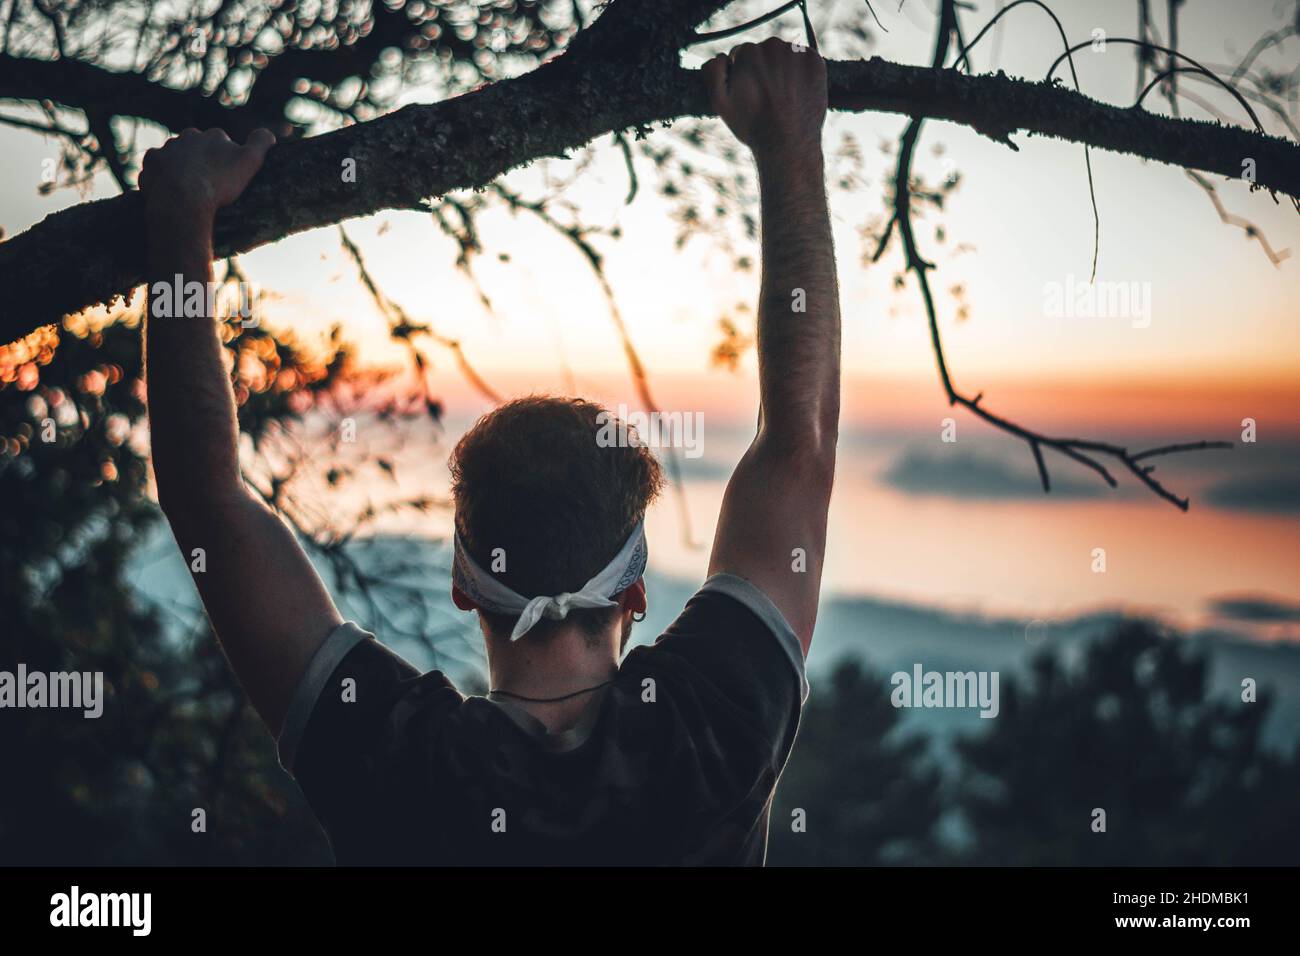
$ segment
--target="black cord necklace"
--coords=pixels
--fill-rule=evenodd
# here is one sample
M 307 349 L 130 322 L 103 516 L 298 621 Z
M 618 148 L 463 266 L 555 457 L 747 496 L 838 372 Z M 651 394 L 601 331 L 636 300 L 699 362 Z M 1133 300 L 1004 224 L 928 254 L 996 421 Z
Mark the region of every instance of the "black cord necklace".
M 533 703 L 557 703 L 598 690 L 614 682 L 612 678 L 611 679 L 596 685 L 557 697 L 547 698 L 530 697 L 503 690 L 495 689 L 489 691 L 489 696 L 501 696 L 521 701 Z

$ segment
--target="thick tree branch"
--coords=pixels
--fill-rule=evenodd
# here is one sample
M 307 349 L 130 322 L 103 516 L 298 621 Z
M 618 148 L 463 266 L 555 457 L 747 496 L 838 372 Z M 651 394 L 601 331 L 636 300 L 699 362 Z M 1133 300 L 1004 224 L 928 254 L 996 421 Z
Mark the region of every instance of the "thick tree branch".
M 675 0 L 689 14 L 675 22 L 642 3 L 615 5 L 572 43 L 569 53 L 528 74 L 435 105 L 413 105 L 369 122 L 277 147 L 243 198 L 219 216 L 215 243 L 220 257 L 242 252 L 291 234 L 387 209 L 424 209 L 426 200 L 452 190 L 482 186 L 508 170 L 543 157 L 563 155 L 605 134 L 708 113 L 707 99 L 696 72 L 676 66 L 676 50 L 686 38 L 681 23 L 692 29 L 714 4 Z M 957 122 L 1004 143 L 1017 131 L 1062 139 L 1233 178 L 1241 176 L 1244 160 L 1254 159 L 1257 185 L 1300 198 L 1300 145 L 1240 128 L 1107 105 L 1051 83 L 1035 83 L 998 75 L 968 76 L 949 70 L 905 66 L 874 58 L 868 61 L 830 63 L 831 104 L 839 110 L 890 112 Z M 0 342 L 9 342 L 68 313 L 128 292 L 144 278 L 140 212 L 136 194 L 79 205 L 52 215 L 0 247 Z M 355 162 L 355 182 L 342 176 L 348 160 Z
M 243 121 L 234 110 L 223 107 L 216 99 L 197 92 L 168 88 L 139 73 L 117 72 L 75 59 L 40 60 L 0 53 L 0 99 L 38 102 L 46 100 L 90 113 L 131 117 L 149 120 L 176 131 L 192 126 L 201 128 L 220 126 L 233 133 L 240 132 Z

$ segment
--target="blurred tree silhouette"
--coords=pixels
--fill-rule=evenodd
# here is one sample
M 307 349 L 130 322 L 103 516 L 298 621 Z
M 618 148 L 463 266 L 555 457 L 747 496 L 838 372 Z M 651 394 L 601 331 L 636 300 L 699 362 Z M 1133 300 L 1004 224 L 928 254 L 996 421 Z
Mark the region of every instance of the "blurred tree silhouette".
M 49 330 L 0 351 L 0 535 L 0 605 L 4 610 L 4 639 L 0 644 L 0 669 L 103 671 L 105 715 L 91 721 L 75 710 L 34 709 L 0 723 L 0 749 L 10 770 L 0 794 L 0 863 L 327 863 L 328 848 L 297 790 L 278 768 L 272 743 L 249 707 L 201 615 L 186 634 L 165 626 L 159 609 L 138 604 L 126 576 L 128 559 L 159 518 L 147 492 L 138 315 L 110 316 L 101 329 L 75 322 L 58 342 Z M 228 346 L 237 367 L 243 429 L 256 436 L 293 415 L 291 405 L 339 375 L 341 350 L 325 365 L 265 331 L 228 323 Z M 192 811 L 205 810 L 207 833 L 192 832 Z
M 900 732 L 887 681 L 868 673 L 857 661 L 844 660 L 808 701 L 792 757 L 781 780 L 774 805 L 768 862 L 772 865 L 857 865 L 951 863 L 987 865 L 1236 865 L 1293 864 L 1300 856 L 1300 824 L 1294 810 L 1300 787 L 1300 751 L 1284 757 L 1261 748 L 1261 730 L 1270 710 L 1266 690 L 1256 704 L 1207 695 L 1208 658 L 1148 622 L 1126 622 L 1082 648 L 1082 659 L 1072 664 L 1056 654 L 1040 655 L 1024 681 L 1002 675 L 1000 713 L 982 734 L 956 738 L 953 772 L 941 774 L 923 734 Z M 962 818 L 968 838 L 958 843 L 940 823 L 952 815 Z M 1091 831 L 1093 808 L 1106 810 L 1107 833 Z M 806 810 L 807 832 L 792 832 L 792 811 Z
M 1086 648 L 1079 667 L 1069 667 L 1059 656 L 1038 656 L 1026 685 L 1004 680 L 1000 713 L 987 734 L 958 741 L 964 769 L 954 796 L 974 832 L 968 860 L 983 864 L 1042 865 L 1224 865 L 1293 863 L 1300 858 L 1300 823 L 1295 810 L 1300 781 L 1300 753 L 1287 760 L 1261 749 L 1261 730 L 1270 706 L 1265 692 L 1255 704 L 1207 696 L 1208 658 L 1146 622 L 1127 622 Z M 1106 810 L 1106 833 L 1091 830 L 1093 808 Z
M 936 856 L 935 829 L 941 813 L 941 775 L 927 757 L 926 737 L 898 730 L 900 712 L 891 705 L 888 684 L 851 659 L 843 661 L 808 701 L 801 720 L 797 742 L 776 795 L 772 817 L 768 863 L 772 865 L 864 865 L 931 862 Z M 796 808 L 806 812 L 806 832 L 796 832 L 791 825 Z

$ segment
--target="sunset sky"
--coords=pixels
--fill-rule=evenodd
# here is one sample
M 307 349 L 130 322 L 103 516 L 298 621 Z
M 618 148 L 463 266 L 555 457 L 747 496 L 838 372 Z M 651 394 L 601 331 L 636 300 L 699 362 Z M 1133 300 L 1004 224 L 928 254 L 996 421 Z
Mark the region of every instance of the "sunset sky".
M 896 244 L 879 264 L 865 265 L 859 227 L 879 214 L 894 160 L 877 147 L 897 140 L 902 117 L 868 114 L 831 116 L 826 137 L 828 153 L 850 132 L 863 147 L 867 184 L 853 193 L 832 192 L 843 311 L 844 449 L 831 525 L 827 586 L 836 591 L 1042 616 L 1101 606 L 1147 607 L 1204 623 L 1208 600 L 1246 592 L 1293 603 L 1300 574 L 1298 507 L 1253 507 L 1221 489 L 1235 480 L 1293 487 L 1300 437 L 1300 215 L 1290 203 L 1214 178 L 1227 209 L 1256 223 L 1276 248 L 1296 251 L 1278 267 L 1240 229 L 1222 224 L 1208 198 L 1178 169 L 1094 150 L 1091 156 L 1101 223 L 1098 281 L 1133 283 L 1150 302 L 1150 324 L 1127 317 L 1051 317 L 1044 306 L 1050 290 L 1088 282 L 1093 230 L 1082 146 L 1017 136 L 1018 153 L 951 124 L 927 123 L 916 170 L 933 183 L 953 164 L 963 178 L 941 218 L 928 211 L 918 239 L 938 266 L 934 276 L 949 364 L 960 390 L 985 393 L 988 406 L 1046 430 L 1126 442 L 1239 438 L 1244 417 L 1259 421 L 1260 445 L 1160 465 L 1194 504 L 1187 515 L 1131 486 L 1113 494 L 1061 458 L 1048 459 L 1061 489 L 1050 499 L 1031 489 L 1006 495 L 925 478 L 925 463 L 960 449 L 957 470 L 968 477 L 972 461 L 1033 476 L 1028 451 L 958 411 L 958 445 L 939 443 L 940 421 L 947 415 L 915 283 L 893 288 L 902 257 Z M 386 293 L 413 316 L 460 340 L 470 362 L 498 392 L 570 389 L 638 406 L 602 292 L 579 254 L 537 221 L 496 210 L 479 223 L 486 249 L 473 266 L 495 309 L 489 314 L 454 263 L 456 247 L 419 213 L 386 213 L 346 225 Z M 675 228 L 648 163 L 640 170 L 641 190 L 629 207 L 623 155 L 606 137 L 591 169 L 567 195 L 584 222 L 622 228 L 622 240 L 596 239 L 624 317 L 662 407 L 705 414 L 708 466 L 689 478 L 696 537 L 707 541 L 729 464 L 738 456 L 757 406 L 753 356 L 735 373 L 709 367 L 720 318 L 756 296 L 757 272 L 740 272 L 711 238 L 700 235 L 675 252 Z M 286 239 L 242 258 L 248 276 L 275 294 L 267 318 L 311 336 L 338 322 L 369 365 L 404 362 L 331 228 Z M 1289 6 L 1252 0 L 1237 5 L 1187 4 L 1181 48 L 1208 65 L 1234 64 Z M 9 236 L 80 198 L 68 190 L 37 196 L 40 167 L 57 145 L 31 133 L 0 128 L 7 174 L 0 222 Z M 973 57 L 976 68 L 1039 78 L 1061 49 L 1053 24 L 1027 6 L 1010 14 L 1000 40 L 987 36 Z M 487 407 L 459 377 L 449 354 L 430 347 L 438 390 L 448 403 L 448 431 L 427 468 L 413 450 L 411 482 L 446 482 L 442 461 L 454 432 Z M 935 26 L 932 5 L 875 3 L 888 34 L 876 32 L 873 53 L 900 62 L 926 62 Z M 1128 106 L 1134 98 L 1134 49 L 1113 44 L 1076 55 L 1085 93 Z M 1056 4 L 1070 38 L 1134 35 L 1133 2 Z M 661 570 L 700 574 L 708 551 L 685 547 L 671 500 L 651 515 L 652 554 Z M 566 177 L 566 163 L 511 173 L 511 185 L 536 196 L 545 176 Z M 1262 59 L 1282 70 L 1300 63 L 1300 40 L 1293 39 Z M 754 32 L 800 38 L 797 11 Z M 1199 83 L 1195 92 L 1235 118 L 1241 111 L 1231 98 Z M 1113 556 L 1107 575 L 1091 573 L 1087 555 L 1098 546 Z M 964 21 L 969 38 L 995 7 L 982 2 Z M 949 288 L 963 286 L 970 318 L 959 322 Z M 1300 637 L 1294 620 L 1260 636 Z M 683 62 L 694 67 L 712 50 L 695 50 Z M 948 241 L 937 245 L 933 228 L 942 222 Z M 828 33 L 824 51 L 834 58 L 838 42 Z M 114 192 L 104 176 L 94 194 Z

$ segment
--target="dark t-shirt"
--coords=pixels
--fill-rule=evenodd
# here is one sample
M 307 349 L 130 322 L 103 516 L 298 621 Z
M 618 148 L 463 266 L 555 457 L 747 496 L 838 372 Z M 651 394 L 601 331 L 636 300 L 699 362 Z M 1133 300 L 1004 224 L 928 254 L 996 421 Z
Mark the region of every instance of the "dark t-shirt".
M 317 654 L 295 694 L 280 742 L 282 763 L 294 774 L 326 832 L 340 864 L 528 865 L 533 864 L 760 864 L 764 861 L 772 794 L 794 739 L 806 686 L 799 642 L 773 603 L 752 584 L 734 575 L 714 575 L 655 644 L 630 650 L 612 683 L 596 693 L 575 727 L 550 735 L 539 721 L 510 701 L 461 695 L 442 672 L 421 673 L 352 624 L 337 628 Z

